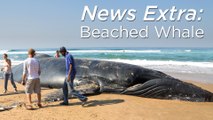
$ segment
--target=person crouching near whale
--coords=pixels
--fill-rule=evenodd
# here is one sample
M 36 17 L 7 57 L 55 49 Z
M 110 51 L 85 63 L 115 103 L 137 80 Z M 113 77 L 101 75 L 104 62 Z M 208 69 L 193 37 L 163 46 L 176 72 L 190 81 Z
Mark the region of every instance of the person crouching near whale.
M 75 92 L 74 87 L 73 85 L 76 73 L 75 62 L 73 56 L 67 51 L 65 47 L 61 47 L 60 50 L 59 50 L 62 55 L 63 56 L 65 57 L 66 71 L 66 76 L 63 87 L 64 101 L 59 105 L 67 105 L 69 104 L 68 99 L 68 88 L 70 88 L 71 92 L 71 94 L 75 96 L 81 101 L 82 101 L 82 105 L 84 105 L 88 99 L 88 98 L 80 94 L 76 91 Z
M 11 64 L 12 64 L 10 59 L 8 59 L 8 55 L 6 53 L 4 54 L 3 55 L 3 60 L 4 58 L 3 63 L 3 68 L 1 69 L 4 73 L 4 89 L 3 93 L 6 93 L 7 92 L 8 80 L 10 79 L 12 85 L 14 89 L 14 92 L 17 92 L 17 88 L 13 78 L 13 72 L 12 74 Z
M 22 84 L 25 85 L 25 93 L 26 93 L 29 105 L 27 105 L 27 109 L 33 109 L 32 104 L 31 95 L 33 92 L 37 94 L 38 101 L 37 105 L 40 109 L 42 107 L 41 102 L 41 94 L 40 79 L 39 77 L 41 73 L 40 65 L 39 61 L 35 58 L 34 59 L 35 54 L 35 50 L 33 49 L 29 49 L 28 52 L 28 58 L 24 61 L 23 65 L 23 69 Z

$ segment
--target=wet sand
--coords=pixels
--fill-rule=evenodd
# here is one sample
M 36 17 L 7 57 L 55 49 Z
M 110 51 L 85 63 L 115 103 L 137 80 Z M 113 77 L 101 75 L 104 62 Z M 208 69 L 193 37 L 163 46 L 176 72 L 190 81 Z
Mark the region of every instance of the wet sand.
M 42 103 L 44 107 L 42 108 L 30 111 L 25 109 L 24 107 L 19 107 L 6 111 L 0 112 L 0 118 L 6 120 L 4 119 L 33 120 L 66 120 L 70 119 L 77 120 L 168 120 L 182 120 L 180 119 L 189 120 L 213 120 L 213 103 L 207 102 L 190 102 L 175 100 L 167 100 L 151 99 L 132 96 L 111 94 L 102 94 L 95 96 L 89 96 L 89 102 L 86 107 L 82 107 L 80 102 L 76 99 L 70 99 L 70 106 L 58 106 L 59 102 Z M 4 94 L 0 93 L 0 105 L 9 105 L 15 102 L 25 102 L 26 100 L 24 92 L 24 86 L 17 84 L 19 90 L 19 94 L 13 94 L 13 89 L 9 82 L 8 89 L 8 93 Z M 196 82 L 192 82 L 195 84 L 203 88 L 213 92 L 213 84 L 205 84 Z M 43 89 L 42 92 L 43 95 L 48 93 L 54 91 L 54 89 Z M 0 92 L 4 91 L 3 90 L 3 82 L 1 79 L 0 84 Z M 37 99 L 35 95 L 33 95 L 33 100 Z

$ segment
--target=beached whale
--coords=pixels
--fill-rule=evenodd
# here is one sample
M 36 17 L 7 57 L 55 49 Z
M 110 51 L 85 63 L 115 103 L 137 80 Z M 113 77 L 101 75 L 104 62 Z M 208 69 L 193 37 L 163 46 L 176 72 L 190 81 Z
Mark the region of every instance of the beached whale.
M 79 59 L 75 59 L 76 66 L 77 72 L 75 82 L 75 89 L 79 90 L 81 93 L 93 95 L 103 93 L 114 93 L 121 94 L 132 95 L 151 98 L 166 99 L 177 99 L 182 100 L 203 102 L 204 101 L 213 102 L 213 93 L 205 90 L 192 84 L 181 81 L 163 73 L 159 71 L 144 68 L 140 66 L 115 62 L 97 60 Z M 39 60 L 41 65 L 41 86 L 51 88 L 61 88 L 65 79 L 65 62 L 63 58 L 54 58 L 44 54 L 40 54 L 36 56 Z M 13 67 L 14 80 L 19 83 L 21 82 L 21 78 L 23 69 L 23 63 Z M 56 97 L 63 92 L 59 92 L 51 97 Z

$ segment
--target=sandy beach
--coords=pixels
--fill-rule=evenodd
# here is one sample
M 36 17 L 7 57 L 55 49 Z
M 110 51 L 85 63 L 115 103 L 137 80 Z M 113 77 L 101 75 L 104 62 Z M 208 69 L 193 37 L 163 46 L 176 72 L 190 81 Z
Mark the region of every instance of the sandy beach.
M 186 120 L 213 120 L 213 103 L 207 102 L 206 103 L 202 102 L 190 102 L 175 100 L 165 100 L 151 99 L 132 96 L 111 94 L 102 94 L 95 96 L 89 96 L 89 100 L 88 104 L 84 107 L 82 107 L 80 102 L 76 99 L 71 99 L 70 102 L 71 104 L 68 106 L 58 106 L 59 102 L 43 103 L 43 108 L 32 110 L 26 110 L 23 106 L 11 109 L 12 110 L 4 111 L 0 112 L 0 118 L 3 119 L 36 120 L 66 120 L 70 119 L 77 120 L 122 120 L 166 120 L 164 119 L 172 120 L 170 119 L 177 120 L 183 119 Z M 24 91 L 23 93 L 24 87 L 18 84 L 18 88 L 19 92 L 18 94 L 13 94 L 13 89 L 9 83 L 8 90 L 8 94 L 0 94 L 0 105 L 10 105 L 14 103 L 21 102 L 26 102 Z M 198 83 L 192 82 L 195 84 L 209 91 L 213 92 L 213 84 L 208 84 Z M 54 89 L 43 89 L 42 94 L 44 95 L 50 92 L 54 91 Z M 1 79 L 0 86 L 0 90 L 4 91 L 3 90 L 3 82 Z M 34 94 L 33 98 L 35 101 L 36 97 Z

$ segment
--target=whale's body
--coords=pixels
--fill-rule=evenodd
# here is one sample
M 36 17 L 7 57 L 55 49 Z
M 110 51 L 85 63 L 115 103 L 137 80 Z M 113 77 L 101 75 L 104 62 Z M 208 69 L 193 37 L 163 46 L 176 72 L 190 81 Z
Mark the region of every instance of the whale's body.
M 77 72 L 75 80 L 75 88 L 79 90 L 84 94 L 114 93 L 132 95 L 144 97 L 164 99 L 177 99 L 191 101 L 212 101 L 213 97 L 213 93 L 202 89 L 192 84 L 187 83 L 174 78 L 159 71 L 144 68 L 139 66 L 121 63 L 106 61 L 97 60 L 79 59 L 75 59 L 76 66 Z M 65 60 L 62 58 L 54 58 L 47 55 L 42 54 L 37 57 L 40 62 L 42 72 L 40 77 L 41 81 L 41 87 L 57 88 L 61 88 L 65 79 Z M 20 83 L 23 70 L 23 63 L 13 67 L 14 79 L 15 81 Z

